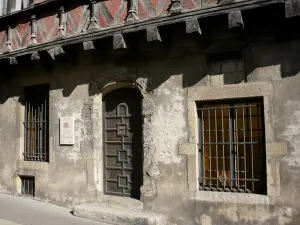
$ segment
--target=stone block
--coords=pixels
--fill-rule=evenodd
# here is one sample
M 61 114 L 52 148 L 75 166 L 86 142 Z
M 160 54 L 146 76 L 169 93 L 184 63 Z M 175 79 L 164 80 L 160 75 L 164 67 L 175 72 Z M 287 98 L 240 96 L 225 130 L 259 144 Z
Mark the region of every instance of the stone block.
M 267 151 L 267 155 L 274 156 L 280 156 L 287 155 L 288 151 L 287 148 L 287 144 L 283 142 L 269 142 L 271 143 L 267 143 L 266 146 Z
M 194 155 L 196 154 L 195 148 L 196 150 L 196 144 L 194 143 L 183 143 L 185 144 L 180 144 L 179 147 L 179 154 Z
M 155 100 L 151 98 L 147 98 L 147 97 L 142 100 L 142 112 L 143 116 L 149 116 L 153 115 L 153 114 L 155 110 Z
M 150 213 L 135 209 L 119 207 L 113 206 L 114 207 L 104 206 L 100 206 L 88 204 L 85 204 L 74 207 L 73 214 L 76 216 L 82 217 L 107 223 L 111 224 L 120 225 L 131 225 L 135 224 L 146 225 L 163 225 L 167 224 L 164 216 L 160 214 Z

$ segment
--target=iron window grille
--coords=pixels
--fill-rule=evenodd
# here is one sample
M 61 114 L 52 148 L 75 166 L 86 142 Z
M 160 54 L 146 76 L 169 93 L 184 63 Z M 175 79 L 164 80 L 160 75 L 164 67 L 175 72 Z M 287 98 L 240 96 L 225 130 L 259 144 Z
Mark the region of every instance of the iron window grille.
M 20 176 L 21 182 L 21 193 L 22 195 L 35 196 L 35 178 L 31 176 Z
M 49 136 L 49 85 L 39 85 L 25 88 L 25 119 L 24 124 L 25 132 L 24 161 L 40 161 L 47 162 L 49 159 L 49 144 L 48 140 Z
M 243 99 L 245 100 L 225 101 L 197 104 L 199 127 L 199 159 L 200 176 L 199 178 L 200 190 L 238 192 L 266 194 L 266 167 L 264 122 L 263 103 L 262 99 Z

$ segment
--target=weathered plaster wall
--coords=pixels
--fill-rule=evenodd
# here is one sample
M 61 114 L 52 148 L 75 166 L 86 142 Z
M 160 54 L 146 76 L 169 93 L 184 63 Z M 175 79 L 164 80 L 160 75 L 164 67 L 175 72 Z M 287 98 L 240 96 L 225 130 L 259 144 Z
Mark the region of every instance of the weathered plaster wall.
M 17 191 L 14 179 L 16 173 L 37 173 L 37 198 L 67 205 L 102 199 L 101 125 L 101 90 L 108 83 L 114 81 L 128 81 L 135 82 L 137 78 L 145 78 L 148 90 L 143 99 L 144 133 L 144 184 L 142 188 L 142 198 L 145 210 L 166 213 L 171 223 L 181 225 L 201 224 L 205 225 L 218 224 L 278 224 L 283 225 L 299 223 L 299 202 L 298 191 L 300 184 L 298 177 L 300 157 L 298 148 L 300 137 L 300 101 L 299 85 L 300 81 L 298 61 L 300 55 L 299 46 L 300 42 L 293 41 L 288 43 L 260 43 L 247 47 L 246 52 L 245 80 L 241 75 L 242 69 L 227 72 L 236 74 L 238 78 L 229 81 L 236 84 L 245 83 L 268 82 L 266 86 L 262 83 L 262 88 L 271 86 L 270 126 L 274 133 L 273 141 L 288 144 L 287 153 L 281 153 L 269 159 L 274 165 L 280 162 L 278 169 L 271 172 L 273 178 L 280 177 L 279 196 L 270 201 L 263 201 L 259 204 L 250 204 L 242 200 L 240 204 L 231 203 L 225 198 L 215 202 L 207 197 L 205 201 L 197 196 L 197 192 L 190 192 L 189 176 L 191 176 L 188 166 L 189 156 L 196 162 L 195 157 L 179 154 L 178 146 L 190 141 L 187 117 L 187 92 L 190 87 L 204 87 L 210 90 L 224 86 L 227 70 L 217 70 L 217 83 L 212 70 L 207 68 L 204 54 L 185 55 L 185 57 L 173 57 L 163 60 L 136 63 L 132 62 L 122 66 L 106 62 L 99 62 L 91 55 L 83 54 L 74 62 L 56 62 L 51 70 L 47 70 L 38 64 L 33 68 L 15 70 L 11 79 L 5 82 L 2 101 L 0 107 L 0 191 L 13 193 Z M 35 165 L 22 162 L 20 153 L 22 149 L 21 115 L 22 109 L 19 102 L 21 86 L 41 83 L 50 82 L 50 142 L 51 160 L 49 164 Z M 75 145 L 71 147 L 59 147 L 59 116 L 75 116 Z M 240 61 L 234 65 L 241 65 Z M 275 144 L 271 149 L 275 149 Z

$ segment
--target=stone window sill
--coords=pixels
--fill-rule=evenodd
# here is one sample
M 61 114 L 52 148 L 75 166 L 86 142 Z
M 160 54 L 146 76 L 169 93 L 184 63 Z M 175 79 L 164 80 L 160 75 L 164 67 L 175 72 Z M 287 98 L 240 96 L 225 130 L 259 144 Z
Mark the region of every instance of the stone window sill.
M 29 161 L 17 160 L 17 169 L 33 170 L 44 171 L 48 171 L 49 167 L 49 163 L 47 162 L 43 162 Z
M 196 201 L 215 202 L 229 203 L 242 204 L 254 204 L 267 205 L 274 204 L 274 199 L 269 196 L 265 195 L 252 194 L 244 193 L 235 193 L 223 192 L 203 191 L 197 191 L 196 196 Z

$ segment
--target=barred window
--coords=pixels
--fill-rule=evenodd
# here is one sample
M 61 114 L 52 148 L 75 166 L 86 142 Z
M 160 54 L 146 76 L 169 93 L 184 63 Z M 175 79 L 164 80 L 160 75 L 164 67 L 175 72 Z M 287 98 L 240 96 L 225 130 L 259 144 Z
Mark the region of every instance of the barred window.
M 31 176 L 20 176 L 21 182 L 21 194 L 31 196 L 35 196 L 35 178 Z
M 210 102 L 207 102 L 197 105 L 200 130 L 199 135 L 199 155 L 200 173 L 199 182 L 201 190 L 220 191 L 266 194 L 266 167 L 264 122 L 263 103 L 262 99 L 243 99 L 245 100 Z
M 24 161 L 48 161 L 49 157 L 49 144 L 48 140 L 49 136 L 49 128 L 48 124 L 49 116 L 49 85 L 39 85 L 25 88 L 25 119 L 24 123 L 25 131 L 25 142 Z

